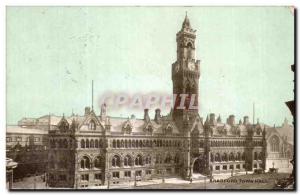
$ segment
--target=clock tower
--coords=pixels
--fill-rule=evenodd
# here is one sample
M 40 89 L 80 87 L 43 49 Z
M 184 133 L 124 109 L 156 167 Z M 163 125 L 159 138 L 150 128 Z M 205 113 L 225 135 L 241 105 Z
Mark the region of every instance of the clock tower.
M 182 127 L 184 120 L 190 120 L 198 115 L 198 92 L 199 88 L 200 66 L 200 60 L 195 60 L 195 48 L 196 30 L 193 30 L 188 19 L 187 14 L 180 30 L 176 35 L 177 47 L 177 61 L 172 64 L 172 75 L 173 89 L 173 93 L 176 97 L 174 99 L 174 104 L 172 116 L 178 126 Z

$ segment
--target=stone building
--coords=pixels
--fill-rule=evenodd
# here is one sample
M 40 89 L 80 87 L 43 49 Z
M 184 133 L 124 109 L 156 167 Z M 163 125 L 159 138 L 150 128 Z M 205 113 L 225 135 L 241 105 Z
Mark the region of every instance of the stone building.
M 48 151 L 48 131 L 43 130 L 30 127 L 31 128 L 23 128 L 19 126 L 7 126 L 6 131 L 6 157 L 12 159 L 18 163 L 18 165 L 14 171 L 14 179 L 17 180 L 29 175 L 40 174 L 45 173 L 48 163 L 48 157 L 47 159 Z
M 144 180 L 167 177 L 177 177 L 188 179 L 198 174 L 208 175 L 234 171 L 250 171 L 257 168 L 265 169 L 266 142 L 264 126 L 259 123 L 252 125 L 246 115 L 243 121 L 236 122 L 235 115 L 230 115 L 226 121 L 222 122 L 221 117 L 211 113 L 204 122 L 198 112 L 198 100 L 200 69 L 200 61 L 195 59 L 195 50 L 196 30 L 192 29 L 190 22 L 186 15 L 181 30 L 176 34 L 177 48 L 177 60 L 172 66 L 173 93 L 178 95 L 175 101 L 175 106 L 168 115 L 162 117 L 160 109 L 156 109 L 154 119 L 149 118 L 149 109 L 144 109 L 144 118 L 138 119 L 133 115 L 127 118 L 113 117 L 107 115 L 106 104 L 102 104 L 100 116 L 96 114 L 93 108 L 86 107 L 84 116 L 74 115 L 68 117 L 62 116 L 56 124 L 51 121 L 51 116 L 48 120 L 49 126 L 48 183 L 50 187 L 63 187 L 80 188 L 103 185 L 110 183 L 118 183 L 130 180 Z M 187 94 L 185 101 L 181 102 L 180 94 Z M 190 109 L 190 103 L 194 108 Z
M 266 130 L 267 151 L 266 160 L 266 169 L 273 168 L 278 168 L 280 172 L 281 171 L 288 171 L 288 172 L 292 169 L 293 165 L 289 162 L 293 159 L 294 151 L 294 145 L 293 141 L 294 137 L 293 133 L 294 129 L 293 126 L 289 125 L 287 119 L 285 119 L 283 124 L 281 125 L 283 126 L 275 127 L 267 127 Z

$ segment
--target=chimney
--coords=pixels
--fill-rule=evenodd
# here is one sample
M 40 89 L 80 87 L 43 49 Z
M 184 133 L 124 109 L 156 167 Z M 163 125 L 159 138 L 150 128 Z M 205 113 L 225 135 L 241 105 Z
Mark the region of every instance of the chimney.
M 210 115 L 210 124 L 215 124 L 216 122 L 215 115 L 216 114 L 212 113 Z
M 243 124 L 245 125 L 249 124 L 249 117 L 248 116 L 244 116 L 244 119 Z
M 150 121 L 149 112 L 148 114 L 149 109 L 144 109 L 144 120 L 145 122 L 149 122 Z
M 90 114 L 90 107 L 85 107 L 85 116 L 86 116 Z
M 154 119 L 156 123 L 160 123 L 161 117 L 161 113 L 160 115 L 161 111 L 160 109 L 156 109 L 155 112 L 155 118 Z
M 229 125 L 234 125 L 235 123 L 235 116 L 234 115 L 230 115 L 229 118 L 228 123 L 229 121 Z

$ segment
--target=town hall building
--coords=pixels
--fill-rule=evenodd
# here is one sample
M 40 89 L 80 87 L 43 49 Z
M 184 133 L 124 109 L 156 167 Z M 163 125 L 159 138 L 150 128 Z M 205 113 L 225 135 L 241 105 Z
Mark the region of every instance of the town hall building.
M 200 61 L 195 58 L 195 50 L 196 30 L 192 29 L 190 22 L 186 15 L 181 30 L 176 34 L 177 48 L 177 60 L 172 65 L 172 71 L 173 93 L 178 95 L 173 108 L 168 115 L 162 117 L 160 108 L 153 111 L 145 109 L 143 118 L 139 119 L 133 115 L 127 118 L 113 117 L 107 114 L 109 108 L 103 103 L 100 114 L 95 113 L 93 108 L 86 107 L 83 115 L 76 115 L 57 117 L 49 115 L 43 119 L 49 123 L 47 182 L 50 187 L 75 188 L 81 188 L 126 182 L 130 180 L 148 180 L 166 177 L 178 177 L 187 180 L 201 174 L 208 176 L 219 173 L 246 171 L 252 171 L 260 168 L 265 170 L 266 148 L 266 132 L 264 126 L 258 122 L 251 125 L 248 115 L 238 122 L 234 115 L 230 115 L 226 120 L 222 121 L 221 117 L 212 113 L 204 119 L 198 114 L 198 101 L 200 70 Z M 187 94 L 183 109 L 178 109 L 181 103 L 179 94 Z M 196 109 L 189 109 L 188 105 L 193 100 Z M 155 118 L 149 118 L 149 112 L 155 112 Z

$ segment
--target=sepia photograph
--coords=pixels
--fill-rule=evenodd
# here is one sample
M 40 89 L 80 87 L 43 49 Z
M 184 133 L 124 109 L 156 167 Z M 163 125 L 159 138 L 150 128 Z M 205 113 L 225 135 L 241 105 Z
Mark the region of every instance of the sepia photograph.
M 295 108 L 295 48 L 296 8 L 291 6 L 6 6 L 6 178 L 6 190 L 11 191 L 33 190 L 86 191 L 135 191 L 164 190 L 209 191 L 251 190 L 296 191 L 295 136 L 296 113 Z

